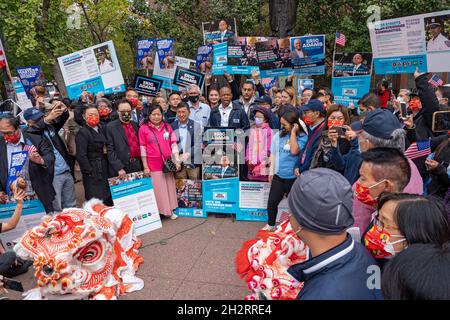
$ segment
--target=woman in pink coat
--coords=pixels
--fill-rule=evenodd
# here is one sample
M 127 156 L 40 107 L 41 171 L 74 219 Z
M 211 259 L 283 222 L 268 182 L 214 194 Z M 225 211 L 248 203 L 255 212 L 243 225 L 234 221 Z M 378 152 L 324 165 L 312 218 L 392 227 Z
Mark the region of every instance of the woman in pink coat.
M 168 173 L 163 173 L 163 161 L 173 156 L 174 161 L 178 170 L 180 170 L 180 162 L 176 136 L 172 130 L 171 126 L 166 124 L 163 120 L 163 111 L 160 105 L 156 104 L 149 107 L 148 113 L 148 117 L 139 130 L 139 139 L 144 172 L 146 176 L 151 177 L 159 213 L 174 220 L 178 217 L 173 211 L 178 207 L 174 175 L 172 172 Z

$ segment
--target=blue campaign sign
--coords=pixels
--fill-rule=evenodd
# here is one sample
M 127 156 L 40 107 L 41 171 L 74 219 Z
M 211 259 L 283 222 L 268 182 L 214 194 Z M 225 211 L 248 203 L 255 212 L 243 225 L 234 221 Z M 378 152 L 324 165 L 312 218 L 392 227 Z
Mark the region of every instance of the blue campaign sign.
M 370 91 L 371 77 L 370 75 L 368 76 L 344 77 L 336 77 L 332 78 L 332 90 L 334 97 L 335 103 L 340 104 L 347 106 L 352 103 L 356 106 L 358 105 L 358 101 L 362 96 Z
M 312 79 L 298 79 L 298 92 L 301 93 L 304 91 L 302 90 L 309 89 L 314 90 L 314 80 Z
M 34 200 L 30 200 L 24 201 L 22 213 L 22 216 L 29 216 L 34 214 L 38 214 L 45 213 L 45 210 L 42 203 L 38 200 L 36 199 Z M 0 221 L 3 221 L 8 219 L 11 218 L 14 213 L 16 206 L 16 202 L 11 202 L 4 204 L 0 204 Z
M 256 42 L 265 40 L 265 38 L 255 37 L 235 37 L 228 39 L 227 62 L 227 67 L 226 72 L 229 74 L 252 74 L 253 70 L 259 72 L 259 63 L 257 57 L 256 46 Z
M 156 48 L 155 39 L 141 39 L 137 41 L 137 49 L 136 64 L 138 69 L 144 69 L 153 70 Z
M 204 74 L 197 72 L 184 68 L 177 66 L 175 73 L 174 79 L 174 83 L 177 85 L 187 87 L 190 85 L 194 84 L 201 88 L 203 87 L 204 78 L 205 78 Z
M 110 188 L 113 200 L 119 199 L 125 197 L 153 189 L 151 178 L 143 178 L 135 180 L 128 182 L 122 182 L 117 185 L 111 185 Z
M 325 73 L 325 35 L 313 35 L 309 36 L 290 37 L 291 51 L 290 55 L 295 75 L 319 75 Z
M 176 186 L 177 198 L 178 202 L 177 215 L 184 217 L 199 218 L 206 218 L 207 216 L 206 211 L 203 210 L 202 191 L 202 181 L 200 180 L 176 179 Z
M 225 42 L 213 45 L 213 59 L 212 74 L 215 75 L 222 75 L 226 72 L 227 68 L 227 59 L 228 43 L 226 42 Z
M 41 71 L 41 66 L 32 66 L 30 67 L 18 67 L 16 68 L 18 75 L 28 97 L 30 98 L 29 92 L 32 87 L 36 85 L 36 83 L 39 78 Z
M 268 220 L 268 216 L 267 209 L 254 209 L 240 208 L 237 214 L 236 215 L 236 220 L 239 221 L 250 221 L 267 222 Z
M 204 180 L 202 188 L 203 194 L 203 210 L 206 212 L 230 214 L 237 214 L 239 210 L 239 178 L 226 178 L 228 179 L 208 180 Z
M 213 63 L 213 49 L 212 45 L 207 45 L 205 46 L 201 46 L 197 49 L 196 60 L 196 65 L 197 71 L 202 73 L 207 74 L 211 72 L 211 67 Z
M 10 167 L 8 174 L 7 182 L 6 187 L 7 185 L 7 191 L 8 195 L 12 195 L 12 191 L 9 187 L 17 178 L 21 176 L 23 167 L 24 167 L 28 158 L 28 152 L 26 151 L 21 151 L 19 152 L 15 152 L 11 154 L 11 158 Z
M 174 43 L 174 39 L 168 38 L 166 39 L 158 39 L 156 42 L 156 47 L 158 55 L 159 67 L 162 69 L 170 69 L 174 67 L 175 61 Z

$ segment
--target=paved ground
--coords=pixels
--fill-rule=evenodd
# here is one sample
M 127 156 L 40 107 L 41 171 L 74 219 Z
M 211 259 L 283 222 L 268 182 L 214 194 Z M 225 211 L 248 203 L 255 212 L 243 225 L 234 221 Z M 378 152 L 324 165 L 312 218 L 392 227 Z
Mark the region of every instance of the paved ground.
M 243 281 L 236 275 L 234 263 L 235 254 L 240 248 L 243 241 L 253 238 L 264 223 L 234 221 L 233 217 L 217 218 L 213 215 L 206 219 L 188 218 L 180 218 L 174 221 L 167 219 L 162 220 L 163 227 L 142 236 L 143 246 L 140 253 L 146 261 L 141 265 L 137 275 L 145 281 L 145 287 L 140 291 L 124 295 L 119 299 L 152 299 L 221 300 L 225 299 L 242 300 L 249 292 Z M 27 274 L 17 277 L 23 284 L 25 290 L 32 289 L 35 285 L 32 268 Z M 77 197 L 82 203 L 82 185 L 77 183 Z M 9 299 L 21 299 L 20 295 L 10 291 Z

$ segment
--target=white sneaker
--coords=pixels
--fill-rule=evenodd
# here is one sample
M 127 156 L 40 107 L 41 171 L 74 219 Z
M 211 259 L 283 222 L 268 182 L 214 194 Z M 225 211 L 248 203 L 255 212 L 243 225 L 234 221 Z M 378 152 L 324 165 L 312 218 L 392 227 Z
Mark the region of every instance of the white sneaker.
M 267 231 L 274 231 L 276 229 L 275 226 L 271 226 L 268 224 L 266 224 L 265 227 L 262 228 L 262 230 Z
M 171 220 L 176 220 L 178 217 L 174 212 L 170 217 Z

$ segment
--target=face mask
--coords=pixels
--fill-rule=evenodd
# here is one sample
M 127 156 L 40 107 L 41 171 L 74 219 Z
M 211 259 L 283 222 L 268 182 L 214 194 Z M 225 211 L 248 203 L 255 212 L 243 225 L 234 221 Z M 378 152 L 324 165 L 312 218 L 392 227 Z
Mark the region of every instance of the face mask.
M 356 182 L 355 191 L 355 197 L 361 202 L 365 204 L 370 206 L 374 206 L 378 203 L 378 199 L 374 199 L 370 194 L 370 189 L 387 180 L 385 179 L 369 187 L 362 186 L 359 180 Z
M 365 247 L 371 252 L 372 256 L 376 259 L 381 259 L 393 256 L 398 252 L 394 250 L 394 245 L 407 240 L 404 237 L 399 235 L 391 235 L 389 232 L 377 225 L 374 225 L 366 234 L 364 238 Z M 396 237 L 401 239 L 390 243 L 390 239 Z
M 138 99 L 134 98 L 130 98 L 129 101 L 131 102 L 132 108 L 136 108 L 138 105 Z
M 12 136 L 8 135 L 3 135 L 5 141 L 12 144 L 16 144 L 20 139 L 20 132 L 18 129 Z
M 397 97 L 396 101 L 397 99 L 397 102 L 401 103 L 405 103 L 404 99 L 403 98 L 399 96 L 400 97 Z
M 194 103 L 194 104 L 198 102 L 200 97 L 198 96 L 189 96 L 188 98 L 190 102 Z
M 309 126 L 313 125 L 314 123 L 314 121 L 308 116 L 304 115 L 303 118 L 304 123 Z
M 255 118 L 255 124 L 256 126 L 260 126 L 264 123 L 264 119 L 259 118 Z
M 111 111 L 107 108 L 101 108 L 100 110 L 99 108 L 99 113 L 100 117 L 107 117 L 110 113 Z
M 96 127 L 99 123 L 100 122 L 99 117 L 95 115 L 90 115 L 92 116 L 88 116 L 86 120 L 87 124 L 92 127 Z
M 129 123 L 131 120 L 131 116 L 130 112 L 122 112 L 124 113 L 120 113 L 120 120 L 125 123 Z
M 328 128 L 336 127 L 340 127 L 344 125 L 344 120 L 328 120 Z
M 412 111 L 416 111 L 421 109 L 422 106 L 421 105 L 420 100 L 414 99 L 409 102 L 409 107 Z

